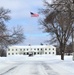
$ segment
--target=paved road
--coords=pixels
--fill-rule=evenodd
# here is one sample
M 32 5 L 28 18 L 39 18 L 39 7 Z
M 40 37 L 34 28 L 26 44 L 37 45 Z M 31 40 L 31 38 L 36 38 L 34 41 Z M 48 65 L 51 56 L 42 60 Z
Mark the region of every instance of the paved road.
M 4 70 L 6 71 L 0 72 L 0 75 L 60 75 L 54 71 L 49 65 L 42 61 L 25 61 L 23 62 L 14 62 L 14 64 L 9 66 L 10 67 L 5 67 L 8 69 Z

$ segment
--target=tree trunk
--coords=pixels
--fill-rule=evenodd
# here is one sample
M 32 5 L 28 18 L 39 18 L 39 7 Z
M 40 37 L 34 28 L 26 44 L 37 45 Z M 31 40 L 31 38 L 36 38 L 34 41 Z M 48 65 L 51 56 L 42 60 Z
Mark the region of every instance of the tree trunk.
M 61 60 L 64 60 L 64 52 L 61 52 Z
M 61 56 L 61 60 L 64 60 L 64 54 L 65 48 L 65 44 L 61 43 L 63 44 L 60 44 L 60 50 Z

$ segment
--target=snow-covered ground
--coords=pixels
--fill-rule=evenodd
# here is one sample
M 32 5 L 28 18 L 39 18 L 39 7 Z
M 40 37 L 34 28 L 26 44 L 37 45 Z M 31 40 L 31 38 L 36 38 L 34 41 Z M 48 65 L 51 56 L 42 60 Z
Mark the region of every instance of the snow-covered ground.
M 32 57 L 26 56 L 21 56 L 23 55 L 19 56 L 14 56 L 4 57 L 0 57 L 0 75 L 74 75 L 74 61 L 72 60 L 72 56 L 65 56 L 65 60 L 64 61 L 60 60 L 60 56 L 56 56 L 42 55 L 37 55 Z

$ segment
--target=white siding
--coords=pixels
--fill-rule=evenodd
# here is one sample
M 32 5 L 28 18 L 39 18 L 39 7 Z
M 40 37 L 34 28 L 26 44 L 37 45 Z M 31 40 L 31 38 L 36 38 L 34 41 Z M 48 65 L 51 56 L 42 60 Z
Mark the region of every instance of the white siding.
M 46 55 L 47 54 L 52 55 L 56 55 L 56 47 L 48 45 L 40 45 L 38 46 L 12 46 L 8 47 L 7 52 L 7 56 L 10 55 L 26 55 L 31 52 L 34 54 L 32 55 L 37 54 L 35 55 L 39 54 L 37 55 L 45 54 Z

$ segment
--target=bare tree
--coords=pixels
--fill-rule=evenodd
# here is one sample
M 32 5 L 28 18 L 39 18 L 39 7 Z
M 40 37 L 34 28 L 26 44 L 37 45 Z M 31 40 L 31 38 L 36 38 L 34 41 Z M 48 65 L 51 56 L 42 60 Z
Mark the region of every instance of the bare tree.
M 65 52 L 67 55 L 71 55 L 73 51 L 72 46 L 72 41 L 70 44 L 66 46 L 66 48 Z
M 11 11 L 10 10 L 2 8 L 0 8 L 0 51 L 1 49 L 0 54 L 2 56 L 3 49 L 4 50 L 10 45 L 17 44 L 21 42 L 23 42 L 24 38 L 25 40 L 23 33 L 23 28 L 22 30 L 21 26 L 16 27 L 12 28 L 12 30 L 7 29 L 7 27 L 5 23 L 5 21 L 6 21 L 10 20 L 10 16 L 7 14 Z
M 41 20 L 39 20 L 39 22 L 43 27 L 45 32 L 50 33 L 52 34 L 50 35 L 53 35 L 52 39 L 51 39 L 53 43 L 57 41 L 59 42 L 60 49 L 61 59 L 64 60 L 64 54 L 65 48 L 70 37 L 71 37 L 72 31 L 74 20 L 72 18 L 73 14 L 74 15 L 73 11 L 74 11 L 72 3 L 74 2 L 71 0 L 54 0 L 53 3 L 54 4 L 50 4 L 46 1 L 44 1 L 46 8 L 44 9 L 42 9 L 39 11 L 45 15 L 45 18 Z

